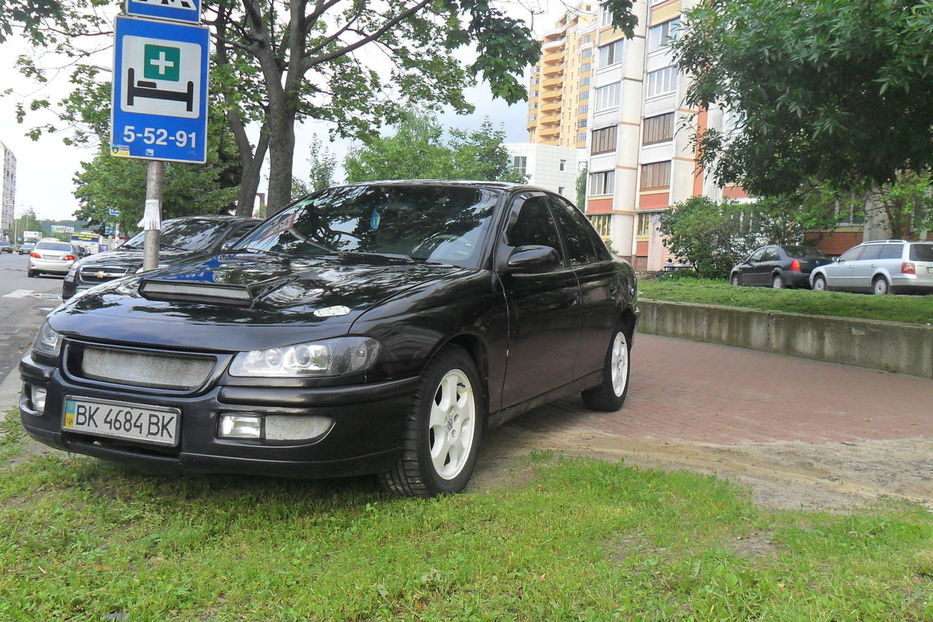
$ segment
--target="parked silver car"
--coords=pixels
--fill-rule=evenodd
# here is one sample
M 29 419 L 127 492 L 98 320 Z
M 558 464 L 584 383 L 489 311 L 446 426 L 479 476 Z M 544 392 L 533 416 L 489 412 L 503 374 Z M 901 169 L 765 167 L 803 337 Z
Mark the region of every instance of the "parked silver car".
M 29 254 L 27 270 L 27 277 L 34 277 L 44 273 L 66 274 L 76 259 L 78 254 L 76 250 L 70 243 L 54 240 L 40 240 Z
M 878 240 L 863 243 L 850 249 L 834 262 L 814 269 L 810 275 L 813 290 L 840 290 L 873 293 L 879 295 L 914 292 L 919 293 L 933 293 L 933 241 L 921 242 L 912 242 L 901 240 Z

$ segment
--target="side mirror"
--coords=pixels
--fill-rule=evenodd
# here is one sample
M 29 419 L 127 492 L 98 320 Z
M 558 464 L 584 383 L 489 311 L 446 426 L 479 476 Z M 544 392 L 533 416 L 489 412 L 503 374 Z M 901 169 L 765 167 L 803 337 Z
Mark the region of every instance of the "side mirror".
M 222 251 L 226 251 L 232 248 L 237 240 L 235 239 L 229 239 L 224 242 L 223 243 L 220 250 Z
M 832 260 L 835 263 L 839 263 L 840 261 L 840 257 L 836 256 L 838 257 L 833 257 Z
M 549 246 L 533 245 L 527 245 L 514 248 L 508 258 L 505 271 L 512 273 L 543 273 L 552 271 L 558 268 L 561 263 L 560 257 L 555 249 Z

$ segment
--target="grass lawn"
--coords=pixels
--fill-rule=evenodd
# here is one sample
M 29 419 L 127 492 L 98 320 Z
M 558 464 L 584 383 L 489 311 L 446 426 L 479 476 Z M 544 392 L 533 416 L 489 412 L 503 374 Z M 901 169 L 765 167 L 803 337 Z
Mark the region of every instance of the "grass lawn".
M 689 279 L 662 281 L 644 279 L 638 283 L 640 297 L 652 300 L 709 304 L 818 315 L 837 316 L 925 324 L 933 324 L 933 295 L 922 296 L 912 295 L 878 296 L 837 292 L 821 292 L 799 289 L 778 290 L 758 287 L 734 287 L 724 281 L 697 279 Z
M 764 511 L 753 506 L 744 492 L 712 477 L 638 469 L 591 460 L 530 456 L 536 476 L 518 488 L 496 489 L 425 501 L 385 497 L 367 480 L 309 482 L 237 477 L 153 478 L 118 469 L 96 460 L 59 454 L 28 458 L 13 414 L 0 449 L 0 620 L 102 619 L 157 620 L 613 620 L 933 620 L 933 519 L 919 507 L 899 504 L 848 515 Z

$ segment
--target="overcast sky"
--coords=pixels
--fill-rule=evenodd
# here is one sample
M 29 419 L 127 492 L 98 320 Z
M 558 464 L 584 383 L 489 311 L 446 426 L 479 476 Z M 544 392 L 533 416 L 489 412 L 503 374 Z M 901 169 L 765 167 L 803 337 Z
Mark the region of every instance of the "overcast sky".
M 13 67 L 16 58 L 27 51 L 22 42 L 14 38 L 0 45 L 0 86 L 12 88 L 13 94 L 0 98 L 0 139 L 17 157 L 16 215 L 20 215 L 25 209 L 32 207 L 41 218 L 70 219 L 78 206 L 73 194 L 73 178 L 81 162 L 93 159 L 94 149 L 64 145 L 61 135 L 47 135 L 34 142 L 24 134 L 28 127 L 52 121 L 51 117 L 32 112 L 21 126 L 16 122 L 15 109 L 18 102 L 41 98 L 57 101 L 68 92 L 67 73 L 63 72 L 43 87 L 32 83 L 22 77 Z M 494 100 L 484 82 L 469 90 L 466 97 L 476 108 L 475 114 L 460 116 L 450 113 L 441 116 L 442 126 L 466 129 L 476 129 L 486 116 L 505 129 L 507 142 L 522 142 L 527 140 L 525 122 L 527 109 L 524 102 L 509 107 L 503 100 Z M 316 135 L 342 159 L 351 145 L 347 140 L 329 144 L 328 127 L 326 123 L 307 123 L 297 128 L 294 175 L 306 179 L 308 172 L 307 156 L 311 138 Z M 534 29 L 539 37 L 552 26 L 566 6 L 560 0 L 512 0 L 514 17 L 529 20 L 529 6 L 535 10 Z M 99 62 L 110 64 L 108 51 Z M 265 188 L 264 178 L 259 191 Z

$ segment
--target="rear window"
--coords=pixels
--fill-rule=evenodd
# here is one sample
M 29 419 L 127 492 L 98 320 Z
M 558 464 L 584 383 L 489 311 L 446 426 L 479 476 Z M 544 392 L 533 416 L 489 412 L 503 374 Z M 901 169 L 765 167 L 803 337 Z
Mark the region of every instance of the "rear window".
M 810 246 L 788 246 L 784 249 L 791 258 L 822 258 L 826 256 L 817 248 Z
M 41 242 L 36 245 L 35 250 L 50 250 L 66 252 L 72 252 L 73 250 L 72 245 L 65 243 L 45 242 Z
M 933 244 L 912 244 L 910 248 L 910 259 L 917 261 L 933 261 Z

